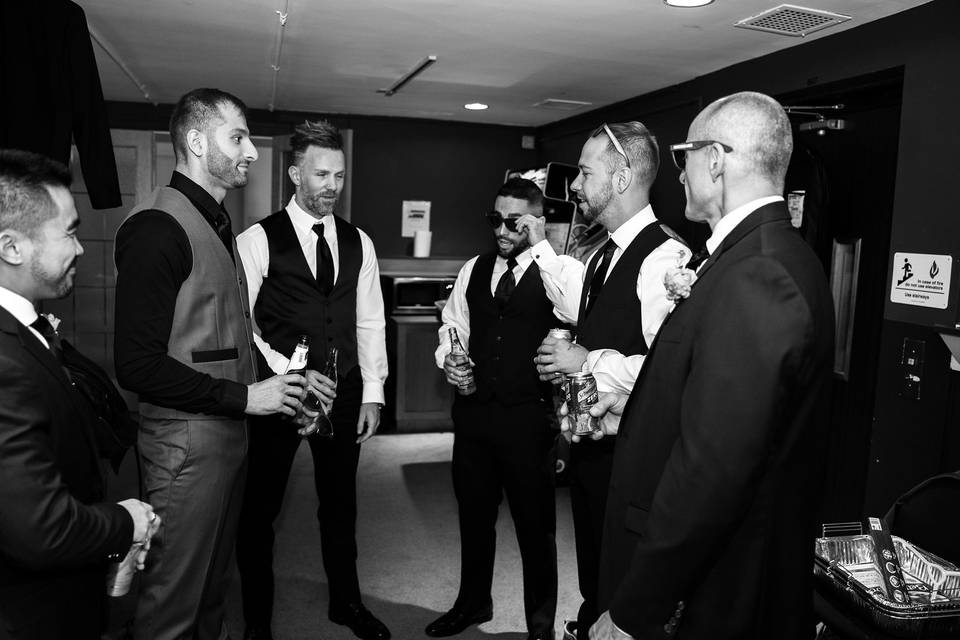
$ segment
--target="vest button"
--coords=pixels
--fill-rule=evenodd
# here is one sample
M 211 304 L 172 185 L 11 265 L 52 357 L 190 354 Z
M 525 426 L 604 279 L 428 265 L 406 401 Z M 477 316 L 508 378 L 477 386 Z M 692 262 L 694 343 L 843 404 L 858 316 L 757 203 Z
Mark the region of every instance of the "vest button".
M 327 320 L 327 324 L 332 324 L 333 321 L 332 318 L 328 317 Z
M 328 337 L 328 342 L 333 342 L 333 338 L 332 337 Z
M 244 314 L 245 317 L 249 319 L 250 317 L 250 313 L 249 311 L 245 311 Z

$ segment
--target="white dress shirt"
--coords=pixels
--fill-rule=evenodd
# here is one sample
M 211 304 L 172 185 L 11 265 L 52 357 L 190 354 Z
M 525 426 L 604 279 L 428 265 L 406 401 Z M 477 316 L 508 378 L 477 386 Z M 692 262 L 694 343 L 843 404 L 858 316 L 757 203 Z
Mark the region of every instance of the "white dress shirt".
M 785 200 L 780 196 L 768 196 L 762 198 L 756 199 L 738 207 L 727 214 L 720 219 L 715 226 L 710 237 L 705 242 L 707 251 L 712 255 L 730 232 L 751 213 L 768 204 Z
M 641 304 L 641 327 L 646 345 L 650 346 L 662 323 L 674 306 L 667 298 L 663 280 L 666 270 L 687 264 L 691 256 L 690 250 L 678 240 L 670 238 L 655 249 L 643 260 L 637 279 L 636 294 Z M 554 305 L 555 316 L 566 322 L 576 324 L 587 266 L 568 256 L 558 256 L 546 240 L 532 247 L 532 254 L 539 267 L 547 296 Z M 588 352 L 582 371 L 593 373 L 600 391 L 630 394 L 646 356 L 640 355 L 626 356 L 615 350 L 602 348 Z M 608 236 L 616 245 L 606 276 L 608 278 L 625 250 L 646 226 L 657 220 L 649 204 Z M 585 260 L 588 265 L 595 252 Z
M 388 373 L 385 339 L 384 305 L 380 285 L 378 265 L 373 242 L 365 232 L 359 229 L 362 252 L 362 261 L 357 284 L 356 308 L 358 358 L 363 383 L 362 402 L 384 403 L 384 383 Z M 332 215 L 319 220 L 303 210 L 292 197 L 286 208 L 311 273 L 316 276 L 316 248 L 317 238 L 312 227 L 319 222 L 324 222 L 324 237 L 330 249 L 334 266 L 334 284 L 339 276 L 339 253 L 335 221 Z M 266 233 L 260 224 L 254 224 L 237 237 L 237 244 L 246 275 L 250 308 L 254 308 L 264 279 L 269 272 L 269 246 Z M 254 340 L 272 370 L 278 374 L 284 373 L 289 363 L 289 356 L 275 351 L 262 338 L 254 320 Z
M 41 343 L 49 349 L 49 345 L 44 337 L 35 329 L 30 325 L 38 319 L 38 314 L 34 306 L 29 300 L 10 290 L 0 286 L 0 306 L 9 312 L 17 320 L 28 328 L 38 339 Z
M 438 331 L 439 345 L 435 352 L 435 362 L 442 370 L 445 357 L 450 351 L 449 328 L 456 328 L 460 340 L 465 350 L 469 351 L 470 325 L 470 316 L 466 293 L 478 255 L 468 261 L 460 270 L 450 295 L 442 312 L 442 325 Z M 496 288 L 501 276 L 507 271 L 507 260 L 498 255 L 495 261 L 490 283 L 491 297 L 495 294 Z M 533 260 L 529 249 L 516 256 L 517 265 L 513 271 L 517 285 Z

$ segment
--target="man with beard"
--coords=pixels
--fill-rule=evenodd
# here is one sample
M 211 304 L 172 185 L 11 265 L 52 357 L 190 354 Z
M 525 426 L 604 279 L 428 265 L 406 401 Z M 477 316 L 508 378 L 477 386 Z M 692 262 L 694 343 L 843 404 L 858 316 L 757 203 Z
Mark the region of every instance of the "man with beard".
M 131 499 L 117 504 L 103 503 L 104 488 L 93 431 L 95 418 L 61 367 L 59 337 L 50 321 L 36 312 L 40 301 L 65 297 L 72 291 L 78 257 L 84 252 L 76 235 L 80 221 L 70 191 L 69 169 L 35 153 L 0 149 L 0 439 L 0 637 L 36 640 L 99 637 L 104 620 L 104 587 L 108 555 L 125 556 L 134 541 L 144 542 L 158 521 L 150 505 Z
M 539 343 L 555 322 L 552 304 L 547 297 L 525 233 L 515 226 L 520 216 L 542 218 L 543 194 L 531 180 L 511 178 L 500 189 L 488 219 L 493 227 L 498 249 L 473 258 L 462 267 L 444 311 L 435 358 L 450 384 L 460 387 L 471 374 L 477 390 L 469 395 L 457 395 L 452 412 L 455 431 L 452 466 L 454 489 L 458 504 L 461 545 L 461 580 L 459 594 L 451 609 L 425 628 L 426 634 L 433 637 L 453 636 L 470 625 L 492 619 L 491 591 L 496 543 L 495 526 L 502 497 L 506 495 L 516 531 L 523 569 L 524 603 L 529 640 L 552 640 L 557 594 L 557 578 L 553 470 L 547 456 L 553 439 L 547 416 L 552 409 L 550 384 L 539 380 L 533 361 Z M 455 328 L 473 363 L 472 373 L 453 359 L 447 330 Z
M 659 150 L 656 139 L 642 123 L 634 121 L 601 126 L 594 131 L 584 145 L 579 161 L 580 173 L 570 187 L 579 199 L 579 209 L 588 221 L 600 223 L 608 232 L 608 241 L 583 264 L 555 253 L 545 238 L 542 221 L 524 218 L 517 226 L 527 230 L 546 291 L 560 320 L 576 325 L 577 343 L 547 337 L 538 350 L 537 367 L 543 379 L 550 379 L 560 373 L 591 372 L 601 392 L 630 393 L 648 349 L 673 304 L 667 299 L 663 276 L 669 269 L 684 265 L 691 254 L 670 229 L 659 223 L 650 204 L 649 192 L 659 169 Z M 607 491 L 614 450 L 614 437 L 600 440 L 586 440 L 573 445 L 568 473 L 575 532 L 579 584 L 583 600 L 576 623 L 565 626 L 567 636 L 574 636 L 576 629 L 584 630 L 580 640 L 598 617 L 597 601 L 600 549 Z
M 338 386 L 330 417 L 333 427 L 332 439 L 317 433 L 307 438 L 313 458 L 323 561 L 328 580 L 330 621 L 348 626 L 357 636 L 366 640 L 389 639 L 390 631 L 362 603 L 356 567 L 356 477 L 361 443 L 373 436 L 379 425 L 387 368 L 384 309 L 375 250 L 369 235 L 334 214 L 335 205 L 343 187 L 346 169 L 341 132 L 324 120 L 296 126 L 291 142 L 293 161 L 287 172 L 297 191 L 286 207 L 253 225 L 237 238 L 244 264 L 255 321 L 255 340 L 268 368 L 282 374 L 301 335 L 310 337 L 309 368 L 322 369 L 330 346 L 338 348 Z M 247 639 L 271 638 L 273 595 L 273 523 L 279 513 L 294 456 L 302 441 L 295 426 L 275 416 L 251 421 L 250 467 L 237 547 Z
M 143 576 L 134 629 L 137 639 L 218 638 L 221 632 L 229 566 L 241 504 L 248 444 L 246 415 L 297 414 L 306 380 L 300 375 L 276 376 L 258 383 L 245 279 L 227 213 L 221 205 L 227 190 L 245 186 L 249 164 L 258 158 L 247 128 L 244 104 L 236 97 L 215 89 L 197 89 L 183 96 L 172 111 L 170 129 L 177 165 L 169 186 L 158 188 L 144 201 L 137 204 L 117 232 L 115 257 L 117 266 L 115 348 L 116 371 L 120 385 L 139 394 L 140 431 L 138 440 L 146 495 L 164 520 Z M 316 372 L 308 372 L 312 387 L 321 392 Z

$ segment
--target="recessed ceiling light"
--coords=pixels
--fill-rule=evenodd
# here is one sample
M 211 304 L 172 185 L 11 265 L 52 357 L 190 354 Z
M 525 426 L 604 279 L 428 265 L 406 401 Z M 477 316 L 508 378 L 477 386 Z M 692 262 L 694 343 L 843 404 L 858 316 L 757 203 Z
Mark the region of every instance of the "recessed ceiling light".
M 481 103 L 469 103 L 464 105 L 464 108 L 470 110 L 484 110 L 488 109 L 488 105 Z
M 707 5 L 713 2 L 713 0 L 664 0 L 664 3 L 670 6 L 688 8 L 699 7 Z

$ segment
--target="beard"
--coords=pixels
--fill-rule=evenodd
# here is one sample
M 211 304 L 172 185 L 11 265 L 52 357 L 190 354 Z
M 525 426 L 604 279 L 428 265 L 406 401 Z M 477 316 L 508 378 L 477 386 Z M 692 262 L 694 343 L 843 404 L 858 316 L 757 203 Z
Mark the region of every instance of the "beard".
M 499 255 L 504 258 L 507 259 L 516 257 L 530 246 L 529 240 L 525 237 L 523 237 L 515 241 L 507 237 L 499 236 L 497 237 L 498 243 L 497 247 Z M 510 246 L 505 246 L 500 244 L 501 239 L 502 240 L 510 244 Z
M 605 210 L 609 204 L 612 197 L 612 188 L 609 184 L 605 184 L 601 190 L 593 198 L 584 193 L 580 201 L 586 205 L 581 211 L 584 218 L 591 223 L 595 222 Z
M 30 271 L 35 282 L 43 283 L 49 292 L 52 299 L 60 299 L 70 294 L 73 288 L 74 282 L 74 277 L 70 271 L 76 267 L 76 257 L 62 272 L 58 274 L 44 267 L 39 260 L 33 260 L 30 264 Z
M 303 198 L 305 206 L 309 212 L 318 217 L 322 217 L 333 213 L 338 199 L 336 192 L 326 191 L 322 191 L 317 193 L 307 195 Z
M 247 166 L 249 164 L 245 161 L 235 161 L 221 151 L 215 142 L 210 148 L 210 152 L 207 157 L 207 168 L 211 175 L 219 179 L 226 184 L 233 188 L 237 188 L 245 186 L 248 181 L 248 176 L 246 172 L 240 171 L 239 165 Z

